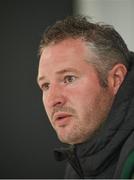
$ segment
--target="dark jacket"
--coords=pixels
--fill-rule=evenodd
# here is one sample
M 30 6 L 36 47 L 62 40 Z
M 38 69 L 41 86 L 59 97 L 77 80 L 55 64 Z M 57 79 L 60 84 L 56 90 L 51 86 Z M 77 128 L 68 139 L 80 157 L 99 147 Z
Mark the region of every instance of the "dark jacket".
M 68 159 L 68 163 L 65 175 L 65 178 L 96 178 L 100 179 L 105 178 L 103 179 L 114 178 L 129 178 L 133 175 L 134 169 L 134 54 L 130 52 L 130 67 L 126 77 L 121 86 L 117 94 L 107 120 L 105 124 L 98 134 L 88 141 L 82 144 L 78 144 L 70 147 L 55 151 L 55 155 L 58 160 Z

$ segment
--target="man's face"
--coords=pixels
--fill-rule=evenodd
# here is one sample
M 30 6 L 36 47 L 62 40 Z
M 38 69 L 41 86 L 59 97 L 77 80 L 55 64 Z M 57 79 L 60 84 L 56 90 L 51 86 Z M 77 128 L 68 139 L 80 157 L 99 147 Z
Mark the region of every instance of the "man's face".
M 109 88 L 104 88 L 100 86 L 99 79 L 96 71 L 92 64 L 91 64 L 85 60 L 92 60 L 95 58 L 95 54 L 89 51 L 89 49 L 83 41 L 79 39 L 67 39 L 63 41 L 46 47 L 45 47 L 41 55 L 40 59 L 38 77 L 38 83 L 42 90 L 43 94 L 43 103 L 50 121 L 58 136 L 61 141 L 65 143 L 72 144 L 80 143 L 86 141 L 100 126 L 106 118 L 111 106 L 113 100 L 113 96 Z

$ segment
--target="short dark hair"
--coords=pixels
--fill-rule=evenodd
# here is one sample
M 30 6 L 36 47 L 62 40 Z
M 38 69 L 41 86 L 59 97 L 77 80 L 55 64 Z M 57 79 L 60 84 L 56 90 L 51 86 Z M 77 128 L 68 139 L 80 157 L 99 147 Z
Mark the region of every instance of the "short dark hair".
M 94 23 L 88 20 L 88 18 L 83 16 L 70 16 L 60 21 L 58 21 L 52 26 L 47 29 L 43 35 L 41 42 L 40 41 L 39 54 L 41 55 L 43 48 L 53 43 L 57 43 L 68 38 L 79 39 L 81 38 L 84 42 L 85 41 L 89 48 L 95 52 L 97 59 L 92 61 L 93 60 L 90 60 L 90 64 L 91 62 L 95 67 L 100 77 L 101 83 L 103 86 L 107 86 L 107 74 L 110 69 L 116 64 L 121 63 L 125 65 L 127 69 L 128 67 L 129 51 L 124 41 L 117 31 L 115 30 L 113 26 L 104 24 L 105 23 Z

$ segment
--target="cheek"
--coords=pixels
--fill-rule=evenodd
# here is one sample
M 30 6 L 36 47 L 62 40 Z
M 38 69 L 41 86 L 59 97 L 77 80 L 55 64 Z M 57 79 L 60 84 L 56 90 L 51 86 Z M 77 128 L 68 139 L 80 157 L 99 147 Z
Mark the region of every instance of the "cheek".
M 91 100 L 92 102 L 92 100 L 96 95 L 98 91 L 98 90 L 97 86 L 96 89 L 90 86 L 86 83 L 84 86 L 84 84 L 81 86 L 74 88 L 76 89 L 70 89 L 72 90 L 68 91 L 67 95 L 72 103 L 78 104 L 76 103 L 83 104 L 90 103 Z
M 50 111 L 46 104 L 46 100 L 44 99 L 46 99 L 44 95 L 42 93 L 42 102 L 45 110 L 49 119 L 50 119 L 50 112 L 48 111 Z
M 78 116 L 83 116 L 83 114 L 87 108 L 87 105 L 88 107 L 91 103 L 92 99 L 92 95 L 90 95 L 91 93 L 90 94 L 89 89 L 85 88 L 78 88 L 70 92 L 68 92 L 69 102 L 68 100 L 69 105 L 71 105 L 76 111 Z
M 100 87 L 96 85 L 95 89 L 94 86 L 90 84 L 87 83 L 80 86 L 74 90 L 70 92 L 68 96 L 72 106 L 74 107 L 77 112 L 78 115 L 81 119 L 81 116 L 84 116 L 88 114 L 86 113 L 92 113 L 93 109 L 95 109 L 99 102 L 98 102 L 100 98 L 99 99 L 100 93 Z
M 42 102 L 45 109 L 47 112 L 46 107 L 47 109 L 46 105 L 45 101 L 46 103 L 44 95 L 42 93 Z

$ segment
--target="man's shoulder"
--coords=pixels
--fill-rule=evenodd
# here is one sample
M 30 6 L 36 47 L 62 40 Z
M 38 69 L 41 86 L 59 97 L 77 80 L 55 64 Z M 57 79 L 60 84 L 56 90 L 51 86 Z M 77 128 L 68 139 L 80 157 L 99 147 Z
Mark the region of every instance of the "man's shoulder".
M 123 179 L 131 179 L 133 177 L 134 173 L 134 130 L 133 130 L 127 139 L 122 148 L 119 158 L 117 165 L 115 176 L 115 177 L 119 177 Z
M 127 158 L 123 164 L 123 167 L 121 173 L 121 178 L 124 179 L 133 179 L 134 177 L 134 150 L 133 150 L 128 154 Z

